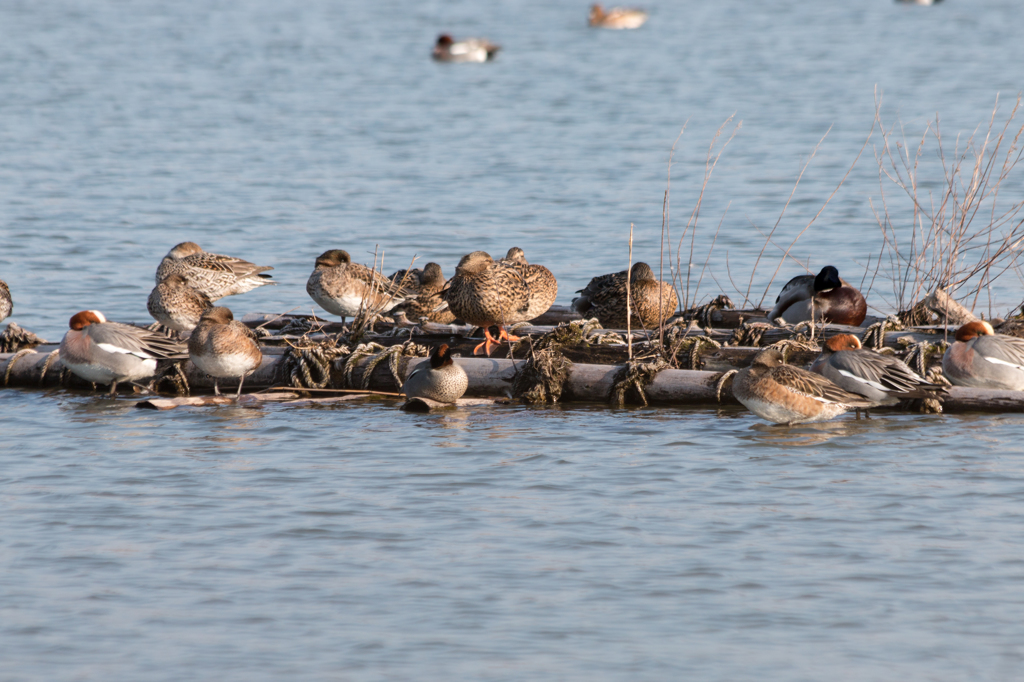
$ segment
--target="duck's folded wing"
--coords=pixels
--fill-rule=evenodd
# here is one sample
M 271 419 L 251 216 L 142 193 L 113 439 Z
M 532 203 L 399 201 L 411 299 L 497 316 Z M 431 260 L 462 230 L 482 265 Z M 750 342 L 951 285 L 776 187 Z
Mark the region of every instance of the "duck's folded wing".
M 187 348 L 182 342 L 146 329 L 124 324 L 108 322 L 108 323 L 90 325 L 83 330 L 99 347 L 107 352 L 129 354 L 146 359 L 182 359 L 188 357 Z
M 844 404 L 853 407 L 868 407 L 872 405 L 872 401 L 858 395 L 846 391 L 820 375 L 786 365 L 782 365 L 772 369 L 772 378 L 779 384 L 792 391 L 826 403 Z
M 1024 339 L 1003 335 L 997 336 L 987 336 L 979 337 L 974 346 L 975 352 L 983 357 L 987 362 L 997 365 L 1008 366 L 1024 372 Z
M 783 286 L 775 305 L 768 315 L 768 319 L 772 321 L 783 315 L 790 306 L 799 301 L 813 297 L 815 275 L 802 275 L 793 278 Z

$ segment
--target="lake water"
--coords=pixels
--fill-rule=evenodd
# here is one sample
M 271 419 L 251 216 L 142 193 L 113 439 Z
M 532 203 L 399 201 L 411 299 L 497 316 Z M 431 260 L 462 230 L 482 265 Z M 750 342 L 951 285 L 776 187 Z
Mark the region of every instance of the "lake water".
M 1023 474 L 1021 417 L 885 415 L 789 429 L 769 427 L 741 409 L 472 408 L 441 416 L 400 415 L 390 401 L 314 409 L 277 406 L 141 412 L 126 401 L 81 393 L 0 390 L 0 680 L 668 680 L 1018 680 L 1024 670 Z M 866 2 L 651 3 L 651 21 L 639 31 L 589 31 L 585 3 L 188 1 L 0 3 L 0 274 L 15 294 L 15 322 L 57 341 L 74 311 L 95 307 L 115 319 L 143 321 L 155 266 L 170 247 L 183 240 L 273 266 L 278 285 L 226 300 L 236 313 L 312 309 L 303 286 L 318 253 L 343 247 L 365 263 L 383 249 L 386 270 L 435 259 L 449 276 L 462 253 L 520 246 L 559 277 L 562 305 L 592 276 L 625 267 L 629 224 L 635 224 L 634 258 L 657 262 L 669 150 L 684 124 L 672 174 L 671 229 L 677 239 L 700 191 L 708 145 L 724 120 L 743 121 L 707 185 L 693 262 L 710 266 L 696 298 L 745 292 L 766 232 L 776 223 L 803 164 L 825 136 L 775 234 L 787 246 L 839 185 L 872 130 L 878 88 L 883 122 L 903 125 L 911 145 L 938 114 L 948 151 L 988 120 L 999 95 L 1002 121 L 1024 83 L 1023 7 L 1018 0 L 949 0 L 933 7 Z M 814 271 L 829 262 L 858 282 L 882 245 L 875 210 L 884 191 L 897 221 L 908 215 L 907 199 L 879 180 L 877 128 L 860 161 L 793 252 Z M 486 65 L 436 65 L 428 54 L 440 31 L 489 37 L 504 48 Z M 1020 303 L 1022 283 L 1011 273 L 992 292 L 995 313 Z M 771 246 L 750 287 L 756 304 L 779 262 Z M 892 285 L 879 276 L 868 296 L 876 311 L 892 312 Z M 1003 192 L 1019 202 L 1024 188 L 1015 176 Z M 924 176 L 924 189 L 941 192 L 941 174 Z M 779 278 L 804 272 L 790 261 Z

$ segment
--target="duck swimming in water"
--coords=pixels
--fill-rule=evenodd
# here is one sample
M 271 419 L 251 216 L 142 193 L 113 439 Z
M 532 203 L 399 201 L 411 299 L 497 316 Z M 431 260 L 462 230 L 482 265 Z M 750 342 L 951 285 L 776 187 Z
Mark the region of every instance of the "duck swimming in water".
M 769 321 L 773 322 L 781 318 L 784 324 L 792 324 L 812 320 L 845 325 L 858 326 L 864 321 L 867 311 L 866 301 L 859 291 L 840 278 L 837 268 L 827 265 L 816 275 L 803 275 L 793 278 L 784 286 L 768 316 Z
M 471 62 L 480 63 L 492 60 L 496 53 L 500 50 L 500 46 L 483 39 L 472 38 L 456 41 L 449 34 L 442 34 L 438 38 L 432 52 L 433 60 L 448 62 Z
M 606 12 L 601 4 L 593 4 L 590 9 L 589 26 L 610 29 L 636 29 L 643 25 L 648 19 L 648 13 L 640 9 L 614 8 Z

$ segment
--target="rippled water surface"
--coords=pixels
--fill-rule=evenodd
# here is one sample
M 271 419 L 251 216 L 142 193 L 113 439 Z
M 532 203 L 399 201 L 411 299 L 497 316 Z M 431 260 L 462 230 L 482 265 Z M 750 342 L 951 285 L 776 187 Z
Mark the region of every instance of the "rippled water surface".
M 0 390 L 0 680 L 274 679 L 1018 680 L 1024 667 L 1021 416 L 885 415 L 796 428 L 769 427 L 741 409 L 473 408 L 439 416 L 402 415 L 387 401 L 319 408 L 276 406 L 143 412 L 96 394 Z M 936 113 L 951 144 L 987 121 L 999 94 L 1003 117 L 1024 81 L 1021 3 L 1016 0 L 950 0 L 930 8 L 887 2 L 658 3 L 639 32 L 588 31 L 585 3 L 150 1 L 87 4 L 0 2 L 0 275 L 14 291 L 16 323 L 58 340 L 71 314 L 88 306 L 117 319 L 142 321 L 156 263 L 179 240 L 273 265 L 278 284 L 226 301 L 239 314 L 313 307 L 303 288 L 316 254 L 343 247 L 365 262 L 384 249 L 385 268 L 434 259 L 450 274 L 459 256 L 477 247 L 500 253 L 516 243 L 559 276 L 562 304 L 593 275 L 624 267 L 628 226 L 635 223 L 637 257 L 656 262 L 669 148 L 682 127 L 672 179 L 672 230 L 678 235 L 700 189 L 707 147 L 725 119 L 743 120 L 706 189 L 695 253 L 706 253 L 719 220 L 723 226 L 699 295 L 744 291 L 766 231 L 777 221 L 803 163 L 828 132 L 778 228 L 786 245 L 822 206 L 857 157 L 873 125 L 877 87 L 883 119 L 916 139 Z M 857 280 L 879 249 L 877 129 L 859 162 L 796 250 L 811 269 L 832 261 Z M 490 37 L 504 47 L 494 64 L 436 65 L 426 55 L 439 31 Z M 1012 279 L 994 293 L 998 313 L 1021 301 L 1020 282 Z M 882 280 L 868 294 L 876 310 L 891 311 L 891 286 Z M 756 303 L 778 260 L 752 278 Z

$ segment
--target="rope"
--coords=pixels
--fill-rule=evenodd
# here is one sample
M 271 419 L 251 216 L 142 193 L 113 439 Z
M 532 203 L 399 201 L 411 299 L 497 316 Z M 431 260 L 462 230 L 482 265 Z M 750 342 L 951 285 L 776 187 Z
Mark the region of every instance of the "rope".
M 154 392 L 161 392 L 163 384 L 169 384 L 176 395 L 190 395 L 191 391 L 187 376 L 184 370 L 185 359 L 166 365 L 162 374 L 149 385 Z
M 0 353 L 7 353 L 19 351 L 23 349 L 30 349 L 47 342 L 31 332 L 22 328 L 14 322 L 10 322 L 3 332 L 0 332 Z
M 735 306 L 728 296 L 722 294 L 717 297 L 708 303 L 694 308 L 687 312 L 689 319 L 697 321 L 698 325 L 707 333 L 713 328 L 713 324 L 712 317 L 714 312 L 725 309 L 735 309 Z
M 36 353 L 33 349 L 26 348 L 18 351 L 9 359 L 4 378 L 4 387 L 8 386 L 11 373 L 17 361 L 24 355 Z
M 550 331 L 536 339 L 526 337 L 516 345 L 515 351 L 527 343 L 529 356 L 524 364 L 519 367 L 513 383 L 512 392 L 514 398 L 528 404 L 556 403 L 561 397 L 573 363 L 564 356 L 563 349 L 576 347 L 591 340 L 588 336 L 602 327 L 597 319 L 581 319 L 557 325 Z M 598 337 L 600 343 L 607 341 Z
M 726 345 L 733 346 L 747 346 L 760 347 L 763 335 L 768 331 L 777 328 L 767 323 L 755 322 L 753 323 L 745 322 L 734 330 L 732 336 Z
M 782 353 L 783 362 L 788 364 L 792 351 L 820 353 L 821 349 L 817 344 L 812 343 L 796 338 L 783 339 L 767 347 L 777 349 Z
M 54 360 L 58 358 L 60 353 L 59 349 L 56 349 L 48 354 L 42 368 L 38 385 L 43 386 L 46 375 Z M 58 376 L 58 381 L 60 381 L 60 376 Z
M 722 347 L 721 343 L 707 336 L 685 336 L 676 343 L 674 338 L 670 337 L 669 342 L 675 344 L 670 356 L 677 368 L 682 369 L 700 370 L 702 366 L 701 354 L 706 349 L 718 350 Z M 682 363 L 677 362 L 680 352 L 685 353 L 686 362 Z
M 925 377 L 928 373 L 928 363 L 931 357 L 937 353 L 944 354 L 949 345 L 946 341 L 942 341 L 933 344 L 926 341 L 915 343 L 912 341 L 912 337 L 900 337 L 899 342 L 904 343 L 907 347 L 907 353 L 903 361 L 914 370 L 919 376 Z
M 889 315 L 883 320 L 869 326 L 865 331 L 861 339 L 862 346 L 877 351 L 885 346 L 885 333 L 888 331 L 901 331 L 905 329 L 904 322 L 898 316 Z
M 720 404 L 722 391 L 728 379 L 737 374 L 739 370 L 733 369 L 722 373 L 716 382 L 716 394 L 717 400 Z
M 671 366 L 659 356 L 652 361 L 635 360 L 626 363 L 616 373 L 610 396 L 610 402 L 613 406 L 622 407 L 626 404 L 626 393 L 632 388 L 635 392 L 637 397 L 645 407 L 649 405 L 644 391 L 661 371 Z
M 562 395 L 573 364 L 562 353 L 560 349 L 553 347 L 537 349 L 531 341 L 529 357 L 516 374 L 512 389 L 513 398 L 527 404 L 557 403 Z

